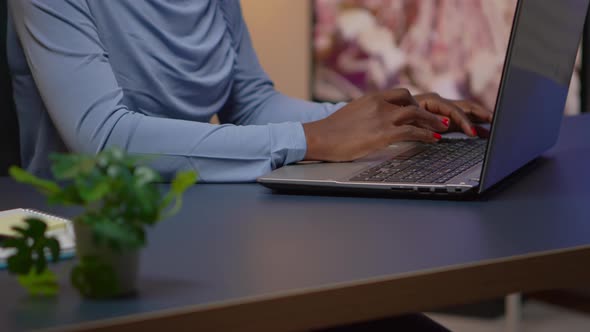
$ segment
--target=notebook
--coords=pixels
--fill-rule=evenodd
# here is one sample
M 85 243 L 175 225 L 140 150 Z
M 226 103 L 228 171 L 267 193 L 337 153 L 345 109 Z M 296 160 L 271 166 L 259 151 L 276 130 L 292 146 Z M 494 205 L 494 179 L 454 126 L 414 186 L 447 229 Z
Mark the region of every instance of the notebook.
M 36 217 L 46 222 L 48 226 L 47 235 L 55 237 L 60 242 L 61 250 L 60 258 L 64 259 L 73 257 L 75 252 L 75 239 L 72 224 L 70 220 L 36 210 L 19 208 L 5 211 L 0 211 L 0 244 L 3 237 L 15 236 L 16 234 L 12 227 L 17 226 L 25 226 L 24 220 L 29 217 Z M 12 255 L 14 249 L 8 249 L 0 248 L 0 269 L 6 268 L 6 259 Z

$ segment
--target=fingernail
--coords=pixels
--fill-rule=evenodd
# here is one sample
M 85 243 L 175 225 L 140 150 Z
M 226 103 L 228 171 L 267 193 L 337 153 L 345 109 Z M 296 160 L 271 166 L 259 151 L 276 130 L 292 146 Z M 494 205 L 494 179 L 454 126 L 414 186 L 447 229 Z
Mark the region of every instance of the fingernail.
M 472 132 L 473 136 L 478 136 L 478 135 L 477 131 L 475 127 L 470 128 L 472 129 Z
M 449 120 L 448 118 L 444 118 L 443 120 L 442 118 L 442 123 L 447 127 L 449 127 Z
M 433 135 L 435 139 L 439 140 L 443 138 L 442 137 L 439 133 L 434 133 Z

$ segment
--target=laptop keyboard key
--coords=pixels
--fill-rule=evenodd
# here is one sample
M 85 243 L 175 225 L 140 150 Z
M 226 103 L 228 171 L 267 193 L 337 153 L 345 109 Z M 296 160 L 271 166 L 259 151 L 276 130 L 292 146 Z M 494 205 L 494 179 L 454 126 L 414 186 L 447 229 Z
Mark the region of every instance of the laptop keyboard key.
M 367 182 L 429 183 L 444 183 L 482 161 L 485 153 L 486 141 L 469 139 L 461 140 L 442 139 L 439 143 L 412 149 L 369 169 L 350 179 L 350 181 Z

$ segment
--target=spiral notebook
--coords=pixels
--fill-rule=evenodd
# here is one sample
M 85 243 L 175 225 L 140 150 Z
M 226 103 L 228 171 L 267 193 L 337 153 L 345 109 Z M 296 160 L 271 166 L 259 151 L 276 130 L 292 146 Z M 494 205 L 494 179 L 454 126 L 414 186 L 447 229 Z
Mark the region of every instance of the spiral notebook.
M 2 239 L 17 235 L 11 227 L 18 226 L 25 226 L 24 219 L 31 217 L 36 217 L 46 222 L 48 226 L 47 235 L 55 237 L 60 243 L 61 251 L 60 258 L 64 259 L 73 257 L 75 252 L 75 239 L 72 224 L 70 220 L 36 210 L 19 208 L 10 210 L 0 211 L 0 244 Z M 13 249 L 8 249 L 0 248 L 0 269 L 6 268 L 6 259 L 13 254 Z

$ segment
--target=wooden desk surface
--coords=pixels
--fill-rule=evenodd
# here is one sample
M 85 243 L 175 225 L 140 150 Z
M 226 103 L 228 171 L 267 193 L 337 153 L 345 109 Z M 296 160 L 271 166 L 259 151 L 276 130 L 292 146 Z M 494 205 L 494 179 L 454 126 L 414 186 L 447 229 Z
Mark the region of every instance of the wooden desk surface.
M 369 319 L 406 312 L 419 311 L 495 297 L 512 292 L 547 289 L 586 284 L 590 277 L 590 132 L 590 116 L 566 119 L 559 144 L 515 182 L 480 201 L 463 202 L 342 197 L 322 197 L 277 195 L 258 185 L 197 185 L 187 193 L 183 212 L 160 225 L 150 233 L 150 244 L 143 254 L 139 296 L 113 301 L 83 301 L 68 284 L 67 273 L 73 262 L 63 262 L 56 267 L 61 279 L 61 293 L 56 299 L 29 299 L 14 278 L 0 270 L 0 331 L 39 329 L 105 331 L 109 330 L 142 331 L 172 329 L 176 331 L 262 331 L 299 330 Z M 46 207 L 41 197 L 7 179 L 0 179 L 0 209 L 19 207 L 39 208 L 69 215 L 76 212 Z

